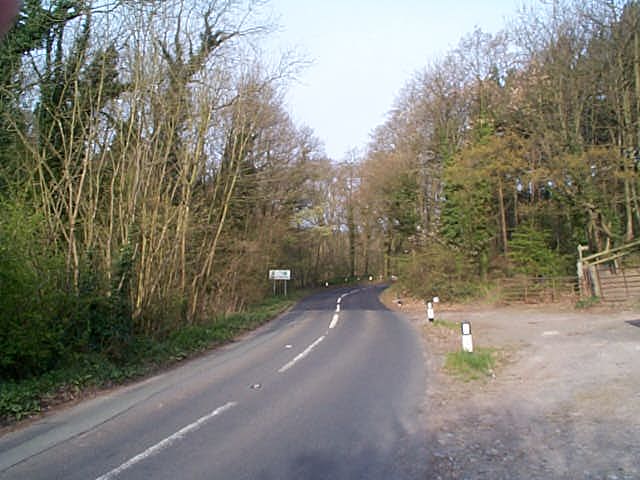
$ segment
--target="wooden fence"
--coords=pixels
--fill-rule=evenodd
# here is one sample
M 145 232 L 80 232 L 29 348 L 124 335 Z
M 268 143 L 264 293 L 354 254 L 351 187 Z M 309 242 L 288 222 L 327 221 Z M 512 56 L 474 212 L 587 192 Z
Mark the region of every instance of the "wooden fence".
M 544 303 L 566 301 L 576 302 L 579 298 L 579 291 L 576 277 L 533 277 L 519 276 L 515 277 L 502 279 L 499 283 L 500 287 L 502 300 L 506 303 Z
M 638 277 L 640 272 L 640 239 L 636 241 L 610 249 L 583 257 L 583 252 L 586 251 L 586 247 L 578 245 L 579 258 L 577 266 L 577 270 L 580 283 L 580 289 L 582 297 L 597 297 L 605 301 L 617 302 L 631 300 L 640 298 L 640 281 Z
M 640 298 L 640 268 L 618 267 L 617 269 L 609 268 L 605 265 L 599 265 L 596 271 L 599 288 L 600 297 L 603 301 L 610 302 L 623 302 Z

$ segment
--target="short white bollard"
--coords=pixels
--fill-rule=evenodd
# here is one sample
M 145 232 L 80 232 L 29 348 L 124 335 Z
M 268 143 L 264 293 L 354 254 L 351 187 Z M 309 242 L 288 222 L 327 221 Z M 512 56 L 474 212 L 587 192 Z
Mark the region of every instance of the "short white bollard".
M 471 326 L 470 322 L 461 322 L 462 340 L 462 347 L 463 351 L 471 353 L 473 352 L 473 344 L 471 330 Z
M 434 314 L 433 304 L 430 302 L 428 302 L 427 305 L 427 317 L 429 322 L 433 322 L 435 317 Z

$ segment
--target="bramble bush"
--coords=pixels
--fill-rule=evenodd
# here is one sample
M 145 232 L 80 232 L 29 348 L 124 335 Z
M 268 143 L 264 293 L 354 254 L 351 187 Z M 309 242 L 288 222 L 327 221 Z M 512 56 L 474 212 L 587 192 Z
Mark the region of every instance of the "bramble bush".
M 436 296 L 461 299 L 474 295 L 476 287 L 473 263 L 460 252 L 452 248 L 436 243 L 432 243 L 421 252 L 405 256 L 398 259 L 399 273 L 399 285 L 402 290 L 417 298 L 423 298 L 427 299 Z
M 60 285 L 64 280 L 64 263 L 46 243 L 42 219 L 18 206 L 5 204 L 0 205 L 1 214 L 0 219 L 0 353 L 0 378 L 22 378 L 40 373 L 56 367 L 60 358 L 65 356 L 67 347 L 65 340 L 66 321 L 64 312 L 68 310 L 67 299 L 60 289 Z
M 105 276 L 89 252 L 83 259 L 78 287 L 74 287 L 69 280 L 63 253 L 56 248 L 54 241 L 49 241 L 44 223 L 41 217 L 21 205 L 5 202 L 0 204 L 0 326 L 0 380 L 20 380 L 72 364 L 82 355 L 99 353 L 116 362 L 125 362 L 133 335 L 130 303 L 131 253 L 129 248 L 122 248 L 113 270 L 111 286 L 104 280 Z

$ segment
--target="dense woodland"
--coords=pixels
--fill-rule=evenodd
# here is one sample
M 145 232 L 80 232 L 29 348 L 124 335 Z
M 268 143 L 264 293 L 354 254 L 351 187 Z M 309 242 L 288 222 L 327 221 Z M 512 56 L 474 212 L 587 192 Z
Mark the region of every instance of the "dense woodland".
M 293 123 L 284 103 L 287 86 L 305 62 L 285 54 L 276 59 L 262 50 L 272 28 L 263 2 L 236 0 L 25 0 L 19 20 L 0 47 L 0 379 L 20 379 L 52 369 L 92 352 L 122 360 L 133 337 L 161 338 L 184 327 L 213 322 L 224 313 L 238 311 L 269 295 L 268 268 L 291 268 L 299 288 L 371 275 L 378 279 L 394 275 L 415 295 L 470 295 L 493 278 L 517 274 L 573 275 L 578 243 L 597 251 L 632 241 L 640 231 L 638 164 L 640 157 L 640 5 L 635 1 L 545 2 L 525 7 L 496 35 L 472 31 L 459 46 L 409 79 L 384 123 L 375 130 L 365 151 L 349 153 L 344 159 L 329 159 L 311 129 Z
M 362 246 L 376 238 L 385 255 L 385 271 L 400 271 L 400 280 L 413 294 L 471 295 L 494 278 L 519 274 L 537 276 L 576 275 L 577 245 L 586 245 L 594 253 L 638 239 L 640 224 L 638 165 L 640 161 L 640 3 L 596 0 L 571 2 L 547 1 L 523 7 L 499 34 L 490 35 L 477 30 L 465 36 L 454 50 L 416 74 L 406 85 L 384 124 L 377 128 L 361 165 L 358 219 Z

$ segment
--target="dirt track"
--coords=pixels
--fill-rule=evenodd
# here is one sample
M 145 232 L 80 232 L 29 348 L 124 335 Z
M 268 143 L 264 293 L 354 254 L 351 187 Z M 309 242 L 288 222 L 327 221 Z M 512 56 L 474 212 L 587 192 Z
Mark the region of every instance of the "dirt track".
M 451 308 L 441 304 L 436 311 L 436 319 L 471 322 L 474 345 L 499 349 L 501 360 L 493 376 L 481 381 L 465 382 L 453 378 L 442 370 L 446 353 L 461 348 L 459 330 L 431 324 L 423 326 L 430 372 L 427 411 L 433 479 L 640 479 L 640 312 L 581 311 L 566 307 L 539 307 L 479 308 L 465 307 Z M 424 304 L 404 301 L 401 309 L 417 322 L 426 323 Z

